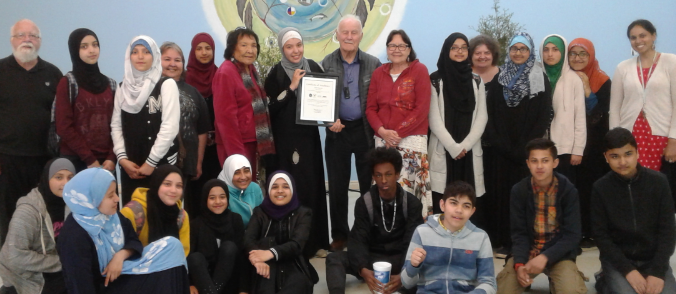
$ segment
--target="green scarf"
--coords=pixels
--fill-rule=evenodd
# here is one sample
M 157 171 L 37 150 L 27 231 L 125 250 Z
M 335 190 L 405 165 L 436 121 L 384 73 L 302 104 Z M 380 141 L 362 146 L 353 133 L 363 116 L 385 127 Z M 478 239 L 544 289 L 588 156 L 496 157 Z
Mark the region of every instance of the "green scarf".
M 548 76 L 552 90 L 552 94 L 554 92 L 557 82 L 561 75 L 562 70 L 565 58 L 566 48 L 563 41 L 560 37 L 556 36 L 551 36 L 546 39 L 544 43 L 543 47 L 550 43 L 554 44 L 558 48 L 561 53 L 561 57 L 560 61 L 556 64 L 552 66 L 547 64 L 543 62 L 547 76 Z

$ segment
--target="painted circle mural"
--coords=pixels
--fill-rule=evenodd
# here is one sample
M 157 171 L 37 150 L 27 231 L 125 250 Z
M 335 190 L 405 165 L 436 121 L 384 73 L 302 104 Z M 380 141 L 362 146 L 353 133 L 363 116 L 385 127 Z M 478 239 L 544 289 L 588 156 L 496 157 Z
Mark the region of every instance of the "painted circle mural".
M 229 31 L 242 26 L 252 28 L 258 35 L 262 42 L 267 38 L 276 36 L 278 31 L 286 27 L 292 26 L 298 29 L 304 38 L 306 57 L 320 61 L 324 56 L 338 48 L 338 44 L 335 39 L 335 30 L 341 18 L 347 14 L 354 14 L 362 19 L 364 36 L 360 46 L 362 50 L 368 50 L 381 35 L 386 27 L 392 29 L 397 28 L 401 19 L 401 15 L 396 15 L 397 10 L 402 15 L 406 0 L 212 0 L 214 7 L 209 7 L 210 1 L 203 1 L 206 14 L 210 17 L 209 9 L 214 9 L 219 21 L 210 21 L 213 27 L 217 22 L 221 24 L 223 28 L 214 28 L 214 31 L 222 30 Z

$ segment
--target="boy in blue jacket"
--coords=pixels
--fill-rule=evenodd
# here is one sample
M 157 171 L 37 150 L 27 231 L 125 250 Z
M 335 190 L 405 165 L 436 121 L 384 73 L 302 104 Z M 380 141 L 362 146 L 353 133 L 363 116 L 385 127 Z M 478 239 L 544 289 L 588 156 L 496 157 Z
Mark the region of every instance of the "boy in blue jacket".
M 401 274 L 401 281 L 406 288 L 418 287 L 418 293 L 480 293 L 491 294 L 496 293 L 496 281 L 494 275 L 493 255 L 490 241 L 486 232 L 478 228 L 468 220 L 475 210 L 476 195 L 471 185 L 462 181 L 452 182 L 446 189 L 440 203 L 443 214 L 429 216 L 426 223 L 418 226 L 415 231 L 408 249 L 406 261 Z

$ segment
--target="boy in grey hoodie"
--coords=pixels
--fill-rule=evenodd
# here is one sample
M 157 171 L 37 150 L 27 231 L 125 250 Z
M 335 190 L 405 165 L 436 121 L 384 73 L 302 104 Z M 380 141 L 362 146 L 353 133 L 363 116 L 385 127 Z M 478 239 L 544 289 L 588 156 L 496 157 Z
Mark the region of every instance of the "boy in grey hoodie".
M 429 216 L 426 223 L 418 226 L 415 231 L 408 249 L 406 261 L 401 274 L 402 283 L 407 289 L 418 285 L 418 293 L 472 293 L 493 294 L 497 291 L 494 273 L 493 255 L 490 241 L 487 233 L 473 224 L 468 220 L 475 210 L 476 195 L 471 185 L 462 181 L 452 182 L 446 189 L 440 203 L 443 214 Z

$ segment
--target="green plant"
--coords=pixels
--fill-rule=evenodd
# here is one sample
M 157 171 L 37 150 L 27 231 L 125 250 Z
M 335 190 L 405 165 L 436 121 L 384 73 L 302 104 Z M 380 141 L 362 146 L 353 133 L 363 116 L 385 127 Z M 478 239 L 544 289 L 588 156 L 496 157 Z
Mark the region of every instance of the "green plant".
M 485 35 L 490 36 L 496 40 L 500 46 L 500 57 L 499 63 L 501 66 L 504 62 L 504 56 L 507 56 L 509 42 L 514 35 L 524 29 L 524 26 L 511 20 L 513 15 L 506 9 L 500 9 L 499 0 L 494 0 L 492 9 L 494 14 L 486 16 L 482 16 L 479 21 L 477 28 L 469 27 L 479 33 Z
M 268 36 L 261 45 L 261 51 L 258 56 L 257 60 L 255 64 L 257 70 L 260 76 L 262 84 L 264 83 L 267 76 L 272 67 L 281 61 L 281 53 L 278 44 L 276 36 Z

